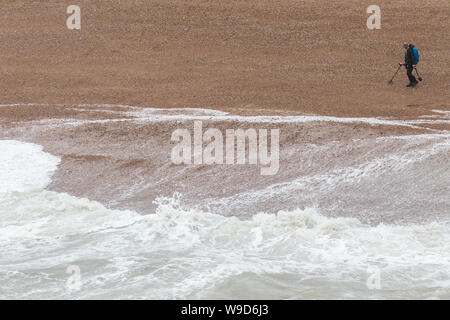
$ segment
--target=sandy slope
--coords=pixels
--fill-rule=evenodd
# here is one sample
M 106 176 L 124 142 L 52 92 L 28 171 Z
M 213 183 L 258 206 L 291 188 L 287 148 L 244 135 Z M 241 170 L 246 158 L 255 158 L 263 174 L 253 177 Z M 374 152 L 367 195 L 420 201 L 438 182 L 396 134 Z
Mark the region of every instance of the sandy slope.
M 430 109 L 449 108 L 450 26 L 450 3 L 446 0 L 421 1 L 413 0 L 386 1 L 382 3 L 382 30 L 367 31 L 365 9 L 375 1 L 314 1 L 310 0 L 246 1 L 123 0 L 119 1 L 82 0 L 72 1 L 51 0 L 45 1 L 17 0 L 4 2 L 0 8 L 1 70 L 0 94 L 2 103 L 30 102 L 51 103 L 120 103 L 146 106 L 209 107 L 224 108 L 239 107 L 293 110 L 303 112 L 335 115 L 372 116 L 415 116 Z M 418 89 L 405 89 L 406 77 L 403 70 L 393 87 L 385 85 L 403 56 L 402 41 L 413 41 L 422 51 L 421 71 L 425 80 Z M 66 27 L 66 6 L 78 3 L 82 9 L 82 31 L 69 31 Z
M 365 161 L 366 153 L 380 158 L 400 151 L 402 145 L 388 145 L 379 151 L 377 138 L 435 132 L 428 129 L 448 130 L 448 122 L 428 123 L 421 129 L 405 126 L 373 126 L 357 123 L 294 123 L 287 125 L 271 124 L 277 128 L 282 127 L 280 173 L 272 177 L 260 177 L 256 167 L 240 166 L 202 166 L 182 167 L 172 165 L 169 158 L 171 147 L 170 138 L 172 130 L 192 124 L 177 121 L 157 123 L 114 121 L 127 118 L 127 108 L 98 106 L 92 104 L 122 104 L 149 107 L 196 107 L 220 109 L 247 115 L 275 114 L 294 115 L 301 113 L 352 117 L 393 117 L 397 119 L 436 119 L 445 115 L 432 114 L 431 110 L 450 110 L 449 60 L 450 8 L 449 0 L 419 1 L 389 1 L 382 4 L 382 30 L 367 31 L 365 10 L 372 1 L 265 1 L 184 1 L 180 0 L 62 1 L 44 1 L 19 0 L 7 2 L 0 7 L 0 75 L 0 137 L 43 144 L 45 151 L 63 159 L 49 189 L 100 201 L 109 206 L 150 212 L 155 198 L 162 195 L 169 196 L 176 191 L 183 193 L 190 204 L 208 203 L 208 199 L 232 196 L 278 183 L 288 182 L 300 176 L 332 171 L 336 167 L 348 167 Z M 413 41 L 422 51 L 420 69 L 425 80 L 417 89 L 405 89 L 406 76 L 403 70 L 392 87 L 386 84 L 403 57 L 402 41 Z M 276 197 L 246 211 L 237 207 L 227 213 L 242 214 L 269 208 L 271 212 L 308 204 L 294 192 L 283 200 Z M 76 3 L 82 6 L 82 31 L 69 31 L 66 27 L 66 6 Z M 209 124 L 224 130 L 230 128 L 248 128 L 248 124 L 240 122 L 216 122 Z M 360 218 L 372 221 L 398 221 L 406 216 L 399 215 L 390 217 L 369 215 Z M 93 120 L 80 126 L 48 126 L 69 119 Z M 337 149 L 311 158 L 308 149 L 335 145 Z M 345 193 L 326 200 L 333 204 L 349 197 Z M 352 147 L 359 138 L 367 141 L 365 147 Z M 370 202 L 370 192 L 361 191 L 361 200 Z M 12 103 L 35 103 L 31 105 L 5 106 Z M 115 120 L 107 123 L 94 123 L 105 119 Z M 265 129 L 268 124 L 250 124 Z M 373 202 L 365 205 L 373 209 Z

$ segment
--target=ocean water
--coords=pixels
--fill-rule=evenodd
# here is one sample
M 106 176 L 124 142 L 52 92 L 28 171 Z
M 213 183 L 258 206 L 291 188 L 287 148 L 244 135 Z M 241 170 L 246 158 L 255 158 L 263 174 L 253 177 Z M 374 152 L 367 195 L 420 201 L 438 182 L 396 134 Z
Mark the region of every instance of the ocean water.
M 53 299 L 284 299 L 353 299 L 357 298 L 380 299 L 450 299 L 450 224 L 448 220 L 449 190 L 448 178 L 449 160 L 449 135 L 423 135 L 414 146 L 408 145 L 409 138 L 396 138 L 404 148 L 396 148 L 394 153 L 331 170 L 312 176 L 300 177 L 289 183 L 274 185 L 242 197 L 215 200 L 225 206 L 242 201 L 234 210 L 243 210 L 271 195 L 301 194 L 307 189 L 316 195 L 319 205 L 290 210 L 263 210 L 247 219 L 181 206 L 183 194 L 157 198 L 155 204 L 157 209 L 144 215 L 128 210 L 112 210 L 97 202 L 46 189 L 59 165 L 61 159 L 44 151 L 40 145 L 10 140 L 0 140 L 0 280 L 0 299 Z M 400 200 L 392 199 L 397 214 L 412 212 L 426 216 L 428 212 L 416 213 L 417 201 L 423 201 L 436 218 L 407 224 L 387 223 L 368 224 L 355 217 L 329 216 L 333 210 L 339 211 L 339 203 L 321 208 L 320 203 L 331 203 L 326 195 L 358 188 L 368 195 L 365 185 L 380 197 L 386 195 L 373 186 L 380 185 L 385 189 L 395 187 L 381 182 L 396 180 L 396 187 L 406 190 Z M 389 210 L 377 204 L 378 199 L 375 195 L 361 210 Z M 418 184 L 412 183 L 407 174 L 413 174 Z M 408 192 L 413 205 L 408 204 Z M 349 205 L 342 203 L 341 209 Z

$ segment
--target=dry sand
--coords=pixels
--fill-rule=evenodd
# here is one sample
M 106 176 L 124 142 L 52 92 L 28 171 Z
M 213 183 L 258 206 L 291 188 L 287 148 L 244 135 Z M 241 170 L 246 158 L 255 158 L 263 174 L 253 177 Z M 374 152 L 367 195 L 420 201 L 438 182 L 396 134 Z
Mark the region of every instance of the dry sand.
M 290 110 L 309 113 L 344 116 L 391 116 L 412 117 L 432 109 L 449 108 L 450 30 L 450 3 L 446 0 L 423 1 L 401 0 L 382 2 L 382 30 L 366 29 L 366 8 L 374 1 L 300 1 L 296 0 L 266 1 L 193 1 L 171 0 L 71 1 L 51 0 L 47 1 L 17 0 L 7 2 L 0 7 L 1 67 L 1 103 L 31 102 L 36 103 L 99 103 L 126 104 L 153 107 L 204 107 L 225 109 L 237 107 Z M 404 87 L 407 82 L 404 70 L 399 75 L 394 86 L 387 86 L 387 82 L 403 57 L 403 41 L 410 41 L 420 48 L 422 55 L 420 70 L 425 80 L 419 87 L 413 90 Z M 82 30 L 72 31 L 66 28 L 66 6 L 77 3 L 82 8 Z

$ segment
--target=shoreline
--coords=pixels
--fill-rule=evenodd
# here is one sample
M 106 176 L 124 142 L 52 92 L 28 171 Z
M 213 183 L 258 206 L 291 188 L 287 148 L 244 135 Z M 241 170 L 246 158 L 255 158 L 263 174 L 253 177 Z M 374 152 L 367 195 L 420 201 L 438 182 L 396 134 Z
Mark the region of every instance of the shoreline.
M 449 132 L 449 119 L 446 111 L 434 113 L 413 119 L 370 119 L 321 117 L 278 113 L 251 115 L 247 112 L 239 116 L 239 109 L 231 113 L 209 109 L 148 109 L 130 106 L 99 105 L 59 106 L 44 105 L 0 106 L 0 124 L 4 130 L 0 137 L 35 143 L 44 146 L 44 151 L 62 158 L 61 162 L 48 189 L 98 201 L 113 209 L 131 209 L 143 214 L 151 213 L 156 207 L 152 202 L 159 197 L 171 197 L 176 191 L 185 195 L 184 206 L 217 206 L 215 213 L 222 211 L 221 199 L 231 199 L 239 195 L 244 196 L 248 190 L 269 190 L 273 186 L 282 185 L 298 178 L 332 173 L 342 167 L 349 168 L 365 161 L 365 153 L 375 160 L 396 151 L 394 145 L 402 146 L 394 137 L 410 139 L 417 135 L 419 144 L 425 136 L 436 137 Z M 217 128 L 223 132 L 228 129 L 280 129 L 280 172 L 273 176 L 259 176 L 261 165 L 175 165 L 171 163 L 171 135 L 174 130 L 182 128 L 192 129 L 195 121 L 203 121 L 203 128 Z M 226 216 L 236 215 L 249 218 L 263 208 L 255 205 L 243 215 L 238 200 L 233 200 L 237 206 L 222 213 Z M 362 222 L 376 223 L 399 223 L 404 217 L 380 217 L 358 217 Z M 285 209 L 295 209 L 295 202 L 275 203 L 266 205 L 275 212 Z M 308 199 L 299 200 L 297 205 L 308 206 Z M 351 212 L 342 211 L 337 216 L 352 216 Z M 322 157 L 313 154 L 325 147 Z M 387 145 L 378 152 L 380 143 Z M 215 181 L 221 188 L 212 187 Z M 270 196 L 264 196 L 265 201 L 270 201 Z M 311 166 L 310 161 L 318 162 Z

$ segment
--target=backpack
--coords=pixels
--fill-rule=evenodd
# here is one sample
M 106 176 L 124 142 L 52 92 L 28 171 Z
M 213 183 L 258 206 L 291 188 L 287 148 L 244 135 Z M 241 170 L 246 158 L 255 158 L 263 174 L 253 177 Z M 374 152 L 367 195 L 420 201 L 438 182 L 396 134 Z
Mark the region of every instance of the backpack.
M 416 64 L 418 64 L 420 59 L 420 55 L 418 49 L 415 47 L 413 47 L 412 50 L 413 50 L 414 58 L 414 64 L 418 65 Z

